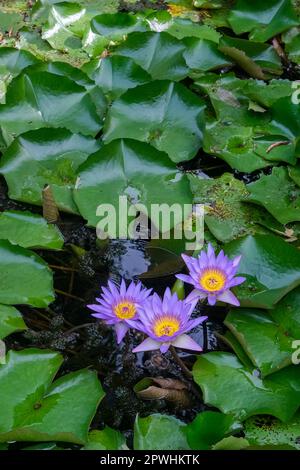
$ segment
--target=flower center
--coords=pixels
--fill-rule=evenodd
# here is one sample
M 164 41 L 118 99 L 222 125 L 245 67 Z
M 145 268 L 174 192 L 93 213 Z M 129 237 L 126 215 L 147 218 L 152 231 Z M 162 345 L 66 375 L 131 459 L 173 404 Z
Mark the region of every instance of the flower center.
M 136 308 L 134 303 L 128 301 L 124 301 L 119 303 L 114 307 L 114 312 L 117 317 L 123 320 L 126 319 L 130 319 L 134 317 L 136 313 Z
M 199 283 L 201 287 L 205 290 L 209 292 L 215 292 L 220 290 L 225 287 L 226 278 L 223 272 L 217 269 L 206 269 L 202 274 L 199 280 Z
M 180 324 L 176 317 L 166 316 L 158 319 L 155 323 L 153 328 L 154 332 L 157 337 L 168 336 L 172 336 L 177 332 L 178 332 L 180 328 Z

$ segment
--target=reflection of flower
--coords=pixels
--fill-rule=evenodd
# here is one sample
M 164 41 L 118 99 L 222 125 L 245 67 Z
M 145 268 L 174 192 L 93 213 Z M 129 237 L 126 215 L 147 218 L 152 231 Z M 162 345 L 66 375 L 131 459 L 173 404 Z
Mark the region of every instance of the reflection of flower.
M 223 249 L 216 257 L 213 247 L 209 243 L 207 253 L 203 250 L 197 259 L 186 255 L 182 256 L 189 270 L 189 275 L 180 274 L 176 276 L 183 281 L 193 285 L 195 288 L 187 298 L 186 301 L 193 301 L 197 299 L 202 299 L 207 298 L 210 305 L 214 305 L 216 301 L 220 301 L 239 306 L 240 304 L 237 298 L 229 289 L 246 281 L 244 277 L 234 277 L 236 273 L 241 257 L 240 255 L 231 260 L 224 254 Z
M 123 279 L 119 288 L 112 281 L 108 281 L 108 287 L 102 287 L 101 297 L 95 299 L 99 304 L 88 305 L 87 307 L 97 313 L 91 314 L 97 318 L 104 320 L 109 325 L 115 325 L 118 345 L 121 342 L 130 327 L 128 321 L 130 320 L 132 328 L 134 327 L 139 315 L 141 306 L 150 294 L 151 290 L 144 289 L 140 282 L 136 284 L 132 281 L 127 289 Z
M 156 293 L 145 301 L 137 323 L 135 327 L 147 334 L 148 338 L 143 341 L 140 345 L 133 349 L 133 352 L 147 351 L 159 349 L 163 354 L 167 351 L 171 345 L 185 349 L 190 349 L 196 351 L 200 351 L 203 349 L 192 339 L 186 333 L 207 319 L 207 317 L 199 317 L 195 319 L 190 319 L 192 313 L 194 309 L 196 301 L 189 303 L 178 299 L 177 294 L 171 294 L 169 287 L 165 292 L 162 300 Z

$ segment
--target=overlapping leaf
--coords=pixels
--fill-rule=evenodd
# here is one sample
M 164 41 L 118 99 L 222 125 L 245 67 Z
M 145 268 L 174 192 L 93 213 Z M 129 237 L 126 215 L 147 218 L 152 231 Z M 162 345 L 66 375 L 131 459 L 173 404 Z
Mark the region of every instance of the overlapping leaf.
M 29 349 L 18 352 L 10 351 L 7 356 L 7 362 L 0 367 L 0 388 L 3 399 L 3 405 L 1 413 L 0 438 L 2 442 L 15 440 L 22 441 L 47 441 L 52 440 L 79 443 L 84 443 L 87 438 L 88 428 L 101 398 L 103 397 L 104 393 L 95 373 L 87 370 L 73 372 L 58 379 L 52 384 L 51 383 L 62 362 L 62 357 L 57 352 L 34 349 Z
M 102 123 L 96 111 L 96 107 L 86 89 L 75 83 L 66 77 L 62 77 L 58 80 L 56 75 L 51 74 L 47 72 L 28 72 L 17 78 L 12 82 L 8 90 L 6 100 L 6 104 L 0 106 L 0 126 L 8 144 L 13 138 L 29 130 L 45 127 L 65 127 L 74 133 L 79 132 L 85 135 L 95 136 L 102 127 Z
M 0 340 L 4 339 L 7 336 L 17 331 L 24 331 L 27 327 L 23 319 L 21 314 L 15 307 L 11 306 L 4 305 L 0 305 Z
M 256 374 L 254 370 L 248 369 L 233 355 L 229 353 L 217 352 L 205 354 L 198 358 L 194 366 L 193 372 L 194 378 L 203 391 L 205 403 L 218 408 L 224 413 L 228 413 L 241 420 L 245 419 L 256 414 L 266 414 L 274 416 L 285 422 L 292 418 L 300 404 L 300 376 L 296 372 L 296 366 L 291 366 L 280 371 L 270 377 L 263 380 Z
M 147 142 L 151 144 L 159 150 L 166 152 L 174 162 L 178 162 L 188 160 L 194 157 L 201 146 L 204 123 L 204 102 L 183 85 L 167 81 L 154 81 L 149 84 L 143 85 L 127 92 L 114 102 L 108 113 L 104 130 L 104 139 L 107 143 L 120 138 L 129 138 Z
M 54 225 L 47 224 L 46 220 L 39 215 L 23 211 L 5 211 L 0 214 L 0 239 L 4 240 L 8 240 L 12 243 L 27 248 L 40 248 L 57 250 L 62 248 L 64 242 L 63 237 L 58 228 Z
M 239 273 L 244 275 L 247 281 L 235 289 L 243 307 L 273 308 L 276 303 L 285 295 L 300 284 L 300 254 L 298 250 L 277 236 L 269 234 L 270 235 L 259 235 L 244 237 L 225 245 L 225 251 L 231 257 L 235 255 L 242 255 L 241 262 L 239 266 Z
M 191 194 L 189 190 L 189 184 L 186 176 L 178 171 L 174 164 L 165 153 L 160 152 L 147 144 L 128 139 L 111 142 L 89 158 L 78 170 L 78 180 L 74 192 L 74 198 L 81 214 L 87 220 L 89 225 L 95 226 L 101 220 L 96 208 L 102 204 L 111 204 L 115 208 L 119 208 L 119 196 L 125 196 L 132 205 L 144 204 L 151 218 L 151 205 L 165 203 L 171 205 L 175 203 L 182 204 L 191 202 Z M 174 224 L 182 222 L 182 214 L 171 222 L 170 230 Z
M 2 274 L 0 278 L 0 303 L 8 305 L 11 304 L 27 304 L 38 307 L 45 307 L 54 300 L 52 273 L 45 262 L 37 255 L 30 251 L 9 243 L 8 241 L 0 240 L 0 269 Z
M 92 138 L 77 134 L 73 134 L 65 129 L 41 129 L 34 131 L 30 131 L 18 137 L 5 152 L 0 162 L 0 171 L 4 176 L 8 185 L 10 197 L 17 200 L 40 205 L 42 201 L 42 190 L 46 184 L 50 184 L 55 201 L 59 209 L 69 212 L 78 212 L 72 197 L 72 189 L 76 181 L 76 170 L 87 158 L 91 154 L 99 149 L 99 143 Z

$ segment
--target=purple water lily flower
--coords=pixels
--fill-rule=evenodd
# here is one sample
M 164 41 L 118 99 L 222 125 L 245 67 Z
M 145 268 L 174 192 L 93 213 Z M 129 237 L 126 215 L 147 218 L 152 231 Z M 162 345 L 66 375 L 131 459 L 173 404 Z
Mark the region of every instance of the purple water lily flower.
M 241 256 L 237 256 L 231 261 L 224 253 L 222 249 L 217 257 L 212 246 L 208 244 L 207 254 L 203 249 L 197 259 L 183 254 L 182 256 L 189 270 L 189 275 L 179 274 L 176 277 L 187 283 L 192 284 L 195 288 L 187 298 L 186 301 L 192 301 L 196 299 L 203 299 L 207 298 L 209 305 L 214 305 L 218 301 L 225 302 L 237 306 L 241 305 L 236 297 L 229 289 L 244 282 L 247 279 L 243 277 L 235 277 Z
M 131 282 L 127 289 L 123 278 L 119 287 L 112 282 L 108 280 L 108 287 L 102 287 L 101 298 L 96 298 L 97 304 L 87 305 L 87 307 L 97 313 L 91 314 L 95 317 L 105 321 L 106 324 L 115 326 L 117 337 L 117 343 L 119 344 L 126 334 L 130 326 L 135 327 L 135 323 L 138 318 L 141 306 L 151 293 L 152 289 L 145 289 L 139 281 L 137 284 Z M 130 325 L 127 323 L 130 319 Z
M 147 334 L 148 338 L 143 341 L 140 345 L 133 349 L 133 352 L 137 352 L 155 350 L 159 349 L 163 354 L 167 351 L 171 345 L 181 348 L 196 351 L 200 351 L 203 349 L 190 337 L 186 333 L 207 319 L 207 317 L 199 317 L 195 319 L 190 318 L 197 301 L 189 303 L 178 299 L 177 294 L 172 294 L 168 287 L 162 299 L 155 293 L 144 303 L 142 311 L 140 314 L 137 328 Z

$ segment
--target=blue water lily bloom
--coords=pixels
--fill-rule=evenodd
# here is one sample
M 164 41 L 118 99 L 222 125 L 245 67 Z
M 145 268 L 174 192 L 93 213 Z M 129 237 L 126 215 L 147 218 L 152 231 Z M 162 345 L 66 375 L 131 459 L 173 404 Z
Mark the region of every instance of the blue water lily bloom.
M 237 256 L 231 261 L 224 253 L 222 249 L 217 256 L 211 244 L 208 245 L 207 253 L 203 250 L 197 258 L 192 257 L 185 255 L 181 255 L 189 270 L 189 275 L 180 274 L 175 277 L 187 283 L 192 284 L 195 288 L 187 298 L 187 302 L 207 298 L 209 305 L 214 305 L 218 300 L 227 303 L 237 306 L 241 305 L 235 295 L 229 289 L 242 283 L 247 279 L 239 276 L 235 277 L 241 257 Z
M 100 298 L 96 298 L 97 304 L 87 305 L 87 307 L 96 313 L 91 314 L 95 317 L 105 321 L 106 324 L 110 325 L 114 325 L 116 331 L 118 344 L 121 342 L 130 327 L 134 327 L 139 315 L 141 307 L 151 293 L 152 289 L 145 289 L 140 282 L 137 283 L 131 282 L 127 289 L 124 279 L 123 278 L 119 287 L 112 282 L 108 280 L 108 287 L 102 287 L 102 292 Z M 128 322 L 130 319 L 130 325 Z
M 133 352 L 137 352 L 155 350 L 159 349 L 163 354 L 167 351 L 171 345 L 179 348 L 188 349 L 195 351 L 202 351 L 202 348 L 191 337 L 185 334 L 207 319 L 207 317 L 199 317 L 191 320 L 191 315 L 195 307 L 196 301 L 189 303 L 179 300 L 176 293 L 172 294 L 169 288 L 167 288 L 162 299 L 155 293 L 145 301 L 137 323 L 133 326 L 142 331 L 148 336 L 140 345 L 133 349 Z

